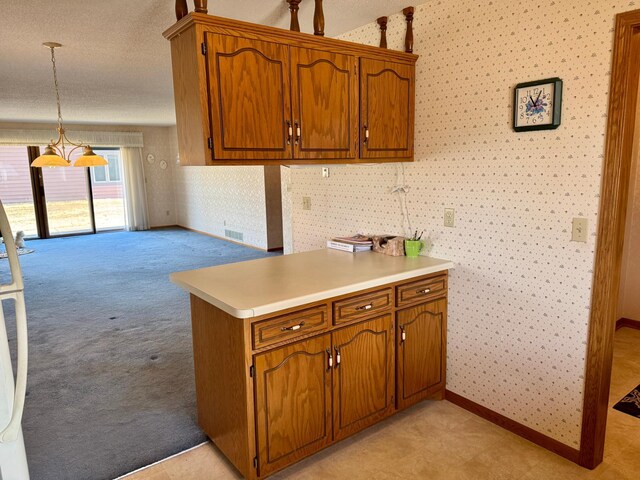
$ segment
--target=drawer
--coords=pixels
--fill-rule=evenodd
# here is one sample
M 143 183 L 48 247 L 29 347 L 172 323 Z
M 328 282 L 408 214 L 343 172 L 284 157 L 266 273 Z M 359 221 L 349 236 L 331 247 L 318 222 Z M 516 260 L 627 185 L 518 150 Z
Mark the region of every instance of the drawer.
M 333 324 L 338 325 L 369 317 L 392 307 L 392 288 L 380 290 L 347 298 L 333 303 Z
M 287 341 L 306 336 L 311 333 L 325 330 L 328 326 L 327 310 L 326 306 L 320 306 L 291 313 L 252 324 L 253 348 L 258 349 L 280 342 Z
M 447 287 L 447 275 L 440 275 L 442 276 L 433 277 L 405 284 L 396 287 L 396 299 L 398 307 L 417 303 L 430 300 L 441 296 L 446 295 Z

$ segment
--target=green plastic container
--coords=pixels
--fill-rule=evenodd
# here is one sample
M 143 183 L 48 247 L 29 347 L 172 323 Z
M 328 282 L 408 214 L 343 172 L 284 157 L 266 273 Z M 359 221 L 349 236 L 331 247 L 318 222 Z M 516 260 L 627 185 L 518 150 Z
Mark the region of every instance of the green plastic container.
M 405 248 L 405 255 L 408 257 L 415 257 L 419 256 L 419 254 L 423 247 L 423 242 L 420 240 L 405 240 L 404 244 Z

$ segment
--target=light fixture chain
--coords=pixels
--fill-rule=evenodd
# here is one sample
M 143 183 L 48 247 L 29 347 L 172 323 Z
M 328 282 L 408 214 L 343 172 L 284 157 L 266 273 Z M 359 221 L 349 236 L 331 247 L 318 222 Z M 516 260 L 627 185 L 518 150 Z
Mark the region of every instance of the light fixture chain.
M 50 47 L 51 51 L 51 58 L 53 66 L 54 83 L 56 95 L 57 104 L 58 124 L 58 128 L 62 127 L 61 105 L 59 91 L 59 86 L 57 76 L 56 62 L 55 61 L 54 47 Z

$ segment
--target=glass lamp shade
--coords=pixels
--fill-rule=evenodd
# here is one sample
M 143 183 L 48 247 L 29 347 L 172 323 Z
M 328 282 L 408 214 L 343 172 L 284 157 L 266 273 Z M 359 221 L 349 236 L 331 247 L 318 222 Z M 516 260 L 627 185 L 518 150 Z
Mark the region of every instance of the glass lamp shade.
M 102 157 L 97 155 L 93 151 L 90 146 L 86 146 L 88 147 L 84 147 L 83 155 L 76 160 L 74 164 L 75 167 L 87 167 L 108 165 L 107 160 Z
M 36 158 L 31 165 L 33 167 L 67 167 L 70 165 L 68 161 L 63 158 L 56 153 L 51 145 L 48 145 L 45 149 L 44 153 Z

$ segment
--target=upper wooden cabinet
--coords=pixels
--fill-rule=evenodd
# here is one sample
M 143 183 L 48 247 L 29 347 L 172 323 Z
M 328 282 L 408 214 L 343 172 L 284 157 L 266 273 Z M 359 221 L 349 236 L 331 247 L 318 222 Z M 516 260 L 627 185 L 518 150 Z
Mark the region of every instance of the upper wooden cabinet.
M 294 157 L 300 159 L 355 159 L 357 155 L 358 141 L 358 106 L 357 59 L 353 56 L 291 47 L 292 68 L 292 96 L 294 127 Z
M 286 125 L 291 123 L 289 48 L 280 44 L 224 35 L 206 34 L 208 69 L 208 88 L 211 115 L 216 120 L 211 122 L 213 145 L 213 158 L 221 160 L 266 159 L 291 159 L 291 146 Z
M 361 120 L 363 131 L 361 138 L 361 157 L 369 159 L 382 158 L 406 158 L 413 158 L 414 125 L 414 67 L 411 65 L 361 58 L 361 85 L 360 90 L 361 104 Z
M 180 160 L 182 165 L 257 165 L 409 161 L 413 160 L 413 138 L 415 55 L 191 12 L 163 34 L 171 41 L 173 75 Z

